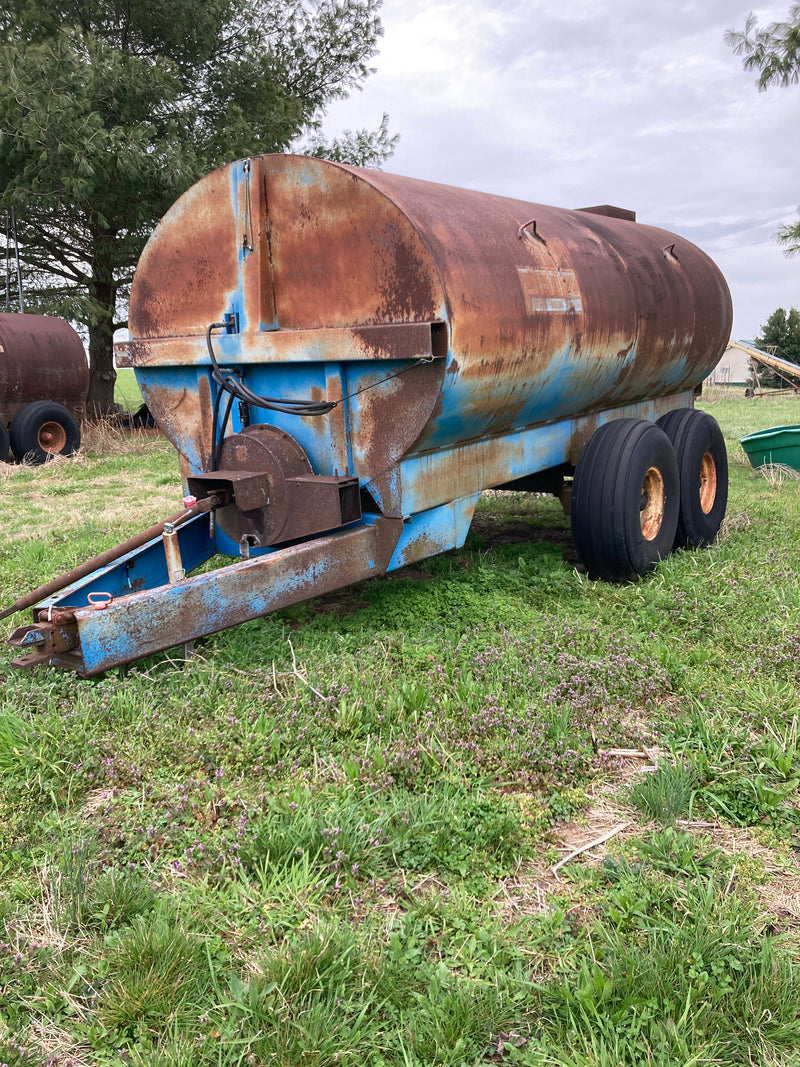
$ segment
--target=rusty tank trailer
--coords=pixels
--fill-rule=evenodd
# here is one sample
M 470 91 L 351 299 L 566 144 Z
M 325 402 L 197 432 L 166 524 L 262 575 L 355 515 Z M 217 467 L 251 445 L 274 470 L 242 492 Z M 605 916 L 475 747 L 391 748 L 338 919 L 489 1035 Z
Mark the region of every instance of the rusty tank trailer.
M 19 601 L 10 611 L 34 604 L 34 622 L 11 635 L 20 667 L 43 662 L 93 674 L 463 544 L 480 492 L 497 487 L 556 493 L 570 509 L 575 545 L 590 575 L 618 582 L 643 576 L 675 547 L 707 546 L 716 536 L 727 505 L 727 458 L 715 420 L 693 408 L 694 396 L 729 341 L 732 302 L 724 278 L 704 252 L 674 234 L 637 223 L 632 213 L 609 207 L 558 209 L 304 157 L 277 155 L 240 160 L 209 175 L 183 195 L 155 229 L 137 267 L 130 303 L 130 341 L 117 349 L 118 365 L 133 367 L 149 411 L 180 454 L 185 511 Z M 198 574 L 190 573 L 217 553 L 236 561 Z
M 80 445 L 80 421 L 85 417 L 89 380 L 89 369 L 83 344 L 77 333 L 65 320 L 49 316 L 19 313 L 0 313 L 0 461 L 7 461 L 10 447 L 17 459 L 41 463 L 52 455 L 73 453 Z

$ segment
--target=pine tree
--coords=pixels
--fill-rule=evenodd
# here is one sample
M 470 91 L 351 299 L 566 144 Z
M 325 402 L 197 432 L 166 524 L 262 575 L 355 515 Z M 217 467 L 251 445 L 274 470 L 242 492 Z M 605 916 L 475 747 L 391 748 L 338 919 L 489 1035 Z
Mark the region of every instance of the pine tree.
M 757 348 L 771 353 L 800 366 L 800 311 L 792 306 L 788 313 L 782 308 L 778 308 L 768 317 L 754 343 Z M 759 367 L 759 379 L 762 386 L 769 388 L 780 388 L 786 385 L 785 379 L 769 368 Z
M 152 226 L 185 189 L 218 165 L 252 154 L 285 150 L 304 137 L 307 151 L 374 166 L 389 156 L 397 140 L 388 133 L 386 115 L 376 131 L 355 131 L 327 146 L 319 133 L 326 104 L 358 87 L 371 72 L 368 65 L 382 31 L 378 15 L 380 0 L 126 0 L 0 0 L 0 191 L 0 208 L 14 209 L 27 278 L 26 293 L 38 310 L 59 314 L 87 328 L 91 374 L 89 409 L 102 414 L 113 407 L 113 333 L 125 324 L 126 300 L 135 263 Z

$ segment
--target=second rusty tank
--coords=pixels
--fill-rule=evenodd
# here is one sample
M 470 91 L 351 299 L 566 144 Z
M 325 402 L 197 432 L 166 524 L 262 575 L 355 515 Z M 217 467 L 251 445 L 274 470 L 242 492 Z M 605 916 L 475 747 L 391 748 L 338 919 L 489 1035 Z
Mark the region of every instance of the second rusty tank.
M 73 453 L 80 444 L 80 422 L 86 414 L 86 400 L 89 387 L 89 368 L 82 340 L 70 324 L 57 317 L 19 313 L 0 313 L 0 454 L 0 461 L 7 459 L 9 443 L 17 459 L 43 462 L 48 456 Z

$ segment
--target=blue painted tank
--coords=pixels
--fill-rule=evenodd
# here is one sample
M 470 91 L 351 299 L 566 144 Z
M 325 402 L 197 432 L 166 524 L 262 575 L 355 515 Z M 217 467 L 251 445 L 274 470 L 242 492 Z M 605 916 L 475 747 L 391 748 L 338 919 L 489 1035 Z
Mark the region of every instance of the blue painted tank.
M 648 402 L 655 414 L 686 403 L 724 350 L 731 328 L 731 300 L 724 278 L 706 254 L 676 235 L 634 222 L 630 213 L 605 208 L 568 211 L 302 157 L 265 156 L 231 165 L 207 177 L 183 196 L 156 228 L 137 269 L 130 307 L 131 342 L 118 355 L 119 364 L 135 367 L 150 410 L 184 457 L 186 474 L 209 469 L 214 395 L 204 334 L 208 325 L 231 315 L 233 324 L 215 341 L 219 357 L 257 393 L 295 400 L 345 401 L 321 418 L 251 409 L 249 419 L 278 426 L 299 441 L 317 474 L 349 471 L 365 485 L 384 514 L 402 517 L 573 458 L 601 413 Z M 588 421 L 537 459 L 520 436 L 529 429 L 583 418 Z M 231 429 L 242 429 L 234 410 Z
M 89 675 L 463 544 L 480 492 L 503 486 L 558 493 L 571 510 L 576 547 L 591 574 L 621 581 L 644 574 L 674 548 L 711 543 L 721 522 L 727 496 L 727 463 L 720 431 L 708 416 L 692 410 L 695 392 L 726 346 L 732 320 L 729 291 L 718 269 L 702 251 L 674 234 L 637 223 L 632 214 L 615 208 L 557 209 L 303 157 L 263 156 L 222 167 L 186 192 L 157 226 L 136 268 L 129 313 L 131 340 L 117 350 L 118 365 L 134 367 L 149 409 L 180 454 L 187 510 L 163 526 L 18 601 L 12 610 L 35 603 L 34 624 L 14 632 L 10 643 L 25 653 L 16 664 L 52 663 Z M 237 560 L 215 570 L 191 571 L 220 552 Z

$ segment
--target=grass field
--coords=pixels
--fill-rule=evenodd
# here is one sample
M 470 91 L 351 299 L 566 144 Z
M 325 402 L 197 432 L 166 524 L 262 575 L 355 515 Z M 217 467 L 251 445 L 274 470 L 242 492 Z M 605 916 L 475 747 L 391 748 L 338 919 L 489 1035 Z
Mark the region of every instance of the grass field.
M 725 431 L 732 471 L 728 516 L 717 544 L 702 553 L 675 553 L 643 582 L 619 587 L 590 581 L 575 568 L 568 523 L 555 500 L 518 494 L 486 494 L 464 549 L 200 641 L 191 661 L 166 654 L 87 682 L 47 670 L 16 672 L 3 652 L 4 689 L 0 709 L 0 1064 L 16 1065 L 201 1067 L 243 1065 L 607 1065 L 800 1064 L 800 482 L 781 471 L 767 476 L 748 467 L 736 439 L 745 432 L 800 420 L 798 398 L 746 400 L 719 392 L 702 401 Z M 162 439 L 91 431 L 78 457 L 41 468 L 0 467 L 0 600 L 1 604 L 177 509 L 181 493 L 176 453 Z
M 116 369 L 115 400 L 126 411 L 136 411 L 142 403 L 142 396 L 133 370 L 126 368 Z

